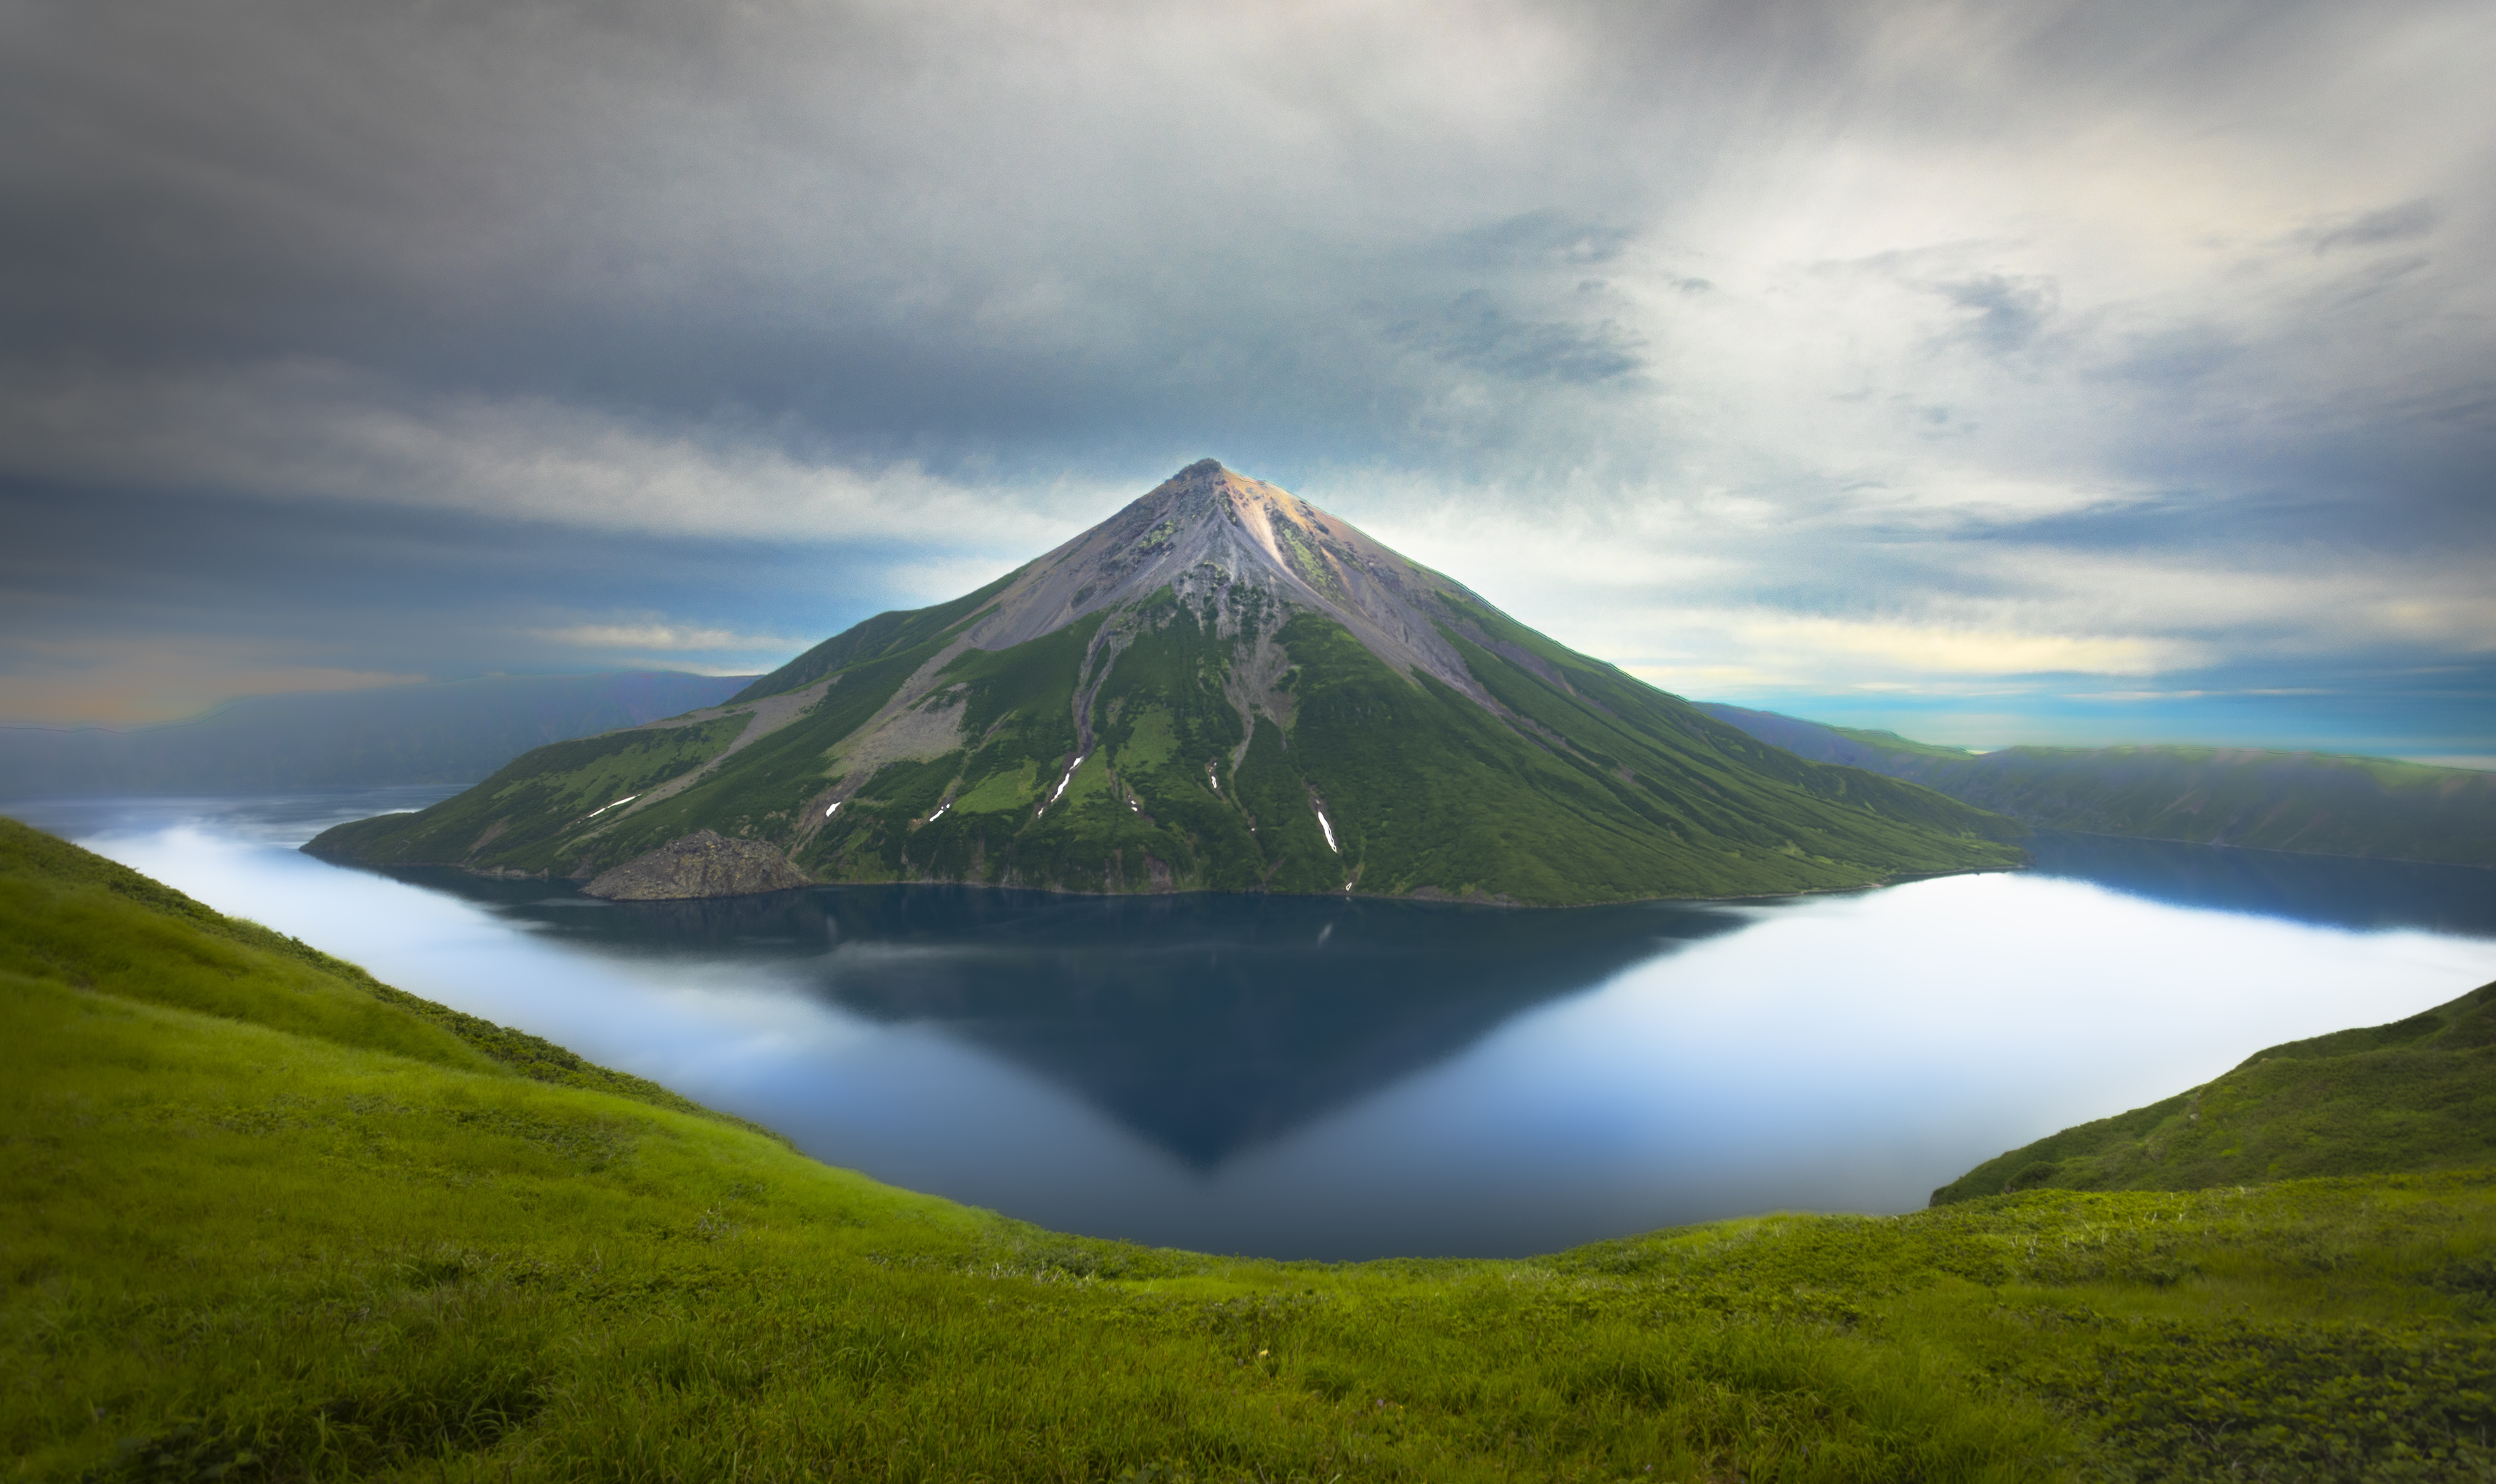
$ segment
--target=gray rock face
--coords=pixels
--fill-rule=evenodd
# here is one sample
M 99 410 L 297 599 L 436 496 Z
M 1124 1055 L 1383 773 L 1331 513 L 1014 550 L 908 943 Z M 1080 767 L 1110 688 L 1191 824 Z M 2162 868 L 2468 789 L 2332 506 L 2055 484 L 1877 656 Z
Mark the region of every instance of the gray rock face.
M 605 871 L 582 888 L 584 895 L 611 900 L 632 901 L 678 900 L 757 894 L 809 885 L 812 881 L 778 850 L 761 842 L 731 839 L 704 828 Z
M 1101 524 L 1038 559 L 995 598 L 991 610 L 965 630 L 957 647 L 998 651 L 1056 631 L 1091 612 L 1132 604 L 1167 585 L 1181 603 L 1195 605 L 1209 593 L 1238 584 L 1262 590 L 1281 608 L 1316 610 L 1339 620 L 1357 640 L 1398 672 L 1420 669 L 1491 709 L 1498 709 L 1440 629 L 1441 622 L 1460 619 L 1450 599 L 1473 596 L 1452 579 L 1420 567 L 1353 526 L 1273 485 L 1248 479 L 1208 458 L 1189 466 Z M 905 692 L 907 703 L 940 682 L 938 663 Z M 1226 634 L 1236 618 L 1219 620 Z

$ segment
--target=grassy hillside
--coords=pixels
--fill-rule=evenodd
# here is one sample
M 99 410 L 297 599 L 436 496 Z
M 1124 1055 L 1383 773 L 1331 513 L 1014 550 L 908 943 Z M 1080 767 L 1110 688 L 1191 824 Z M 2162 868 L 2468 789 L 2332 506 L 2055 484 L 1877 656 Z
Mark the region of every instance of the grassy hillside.
M 1907 740 L 1891 732 L 1829 727 L 1770 713 L 1708 703 L 1708 714 L 1799 756 L 1912 780 L 1961 801 L 2043 827 L 2282 850 L 2496 867 L 2496 774 L 2374 757 L 2187 746 L 2079 748 L 2014 747 L 1981 755 Z
M 1989 1160 L 1933 1194 L 1935 1204 L 2027 1189 L 2181 1190 L 2295 1177 L 2418 1171 L 2496 1164 L 2496 982 L 2403 1021 L 2270 1047 L 2208 1084 L 2142 1108 L 2073 1128 Z
M 1897 1218 L 1775 1217 L 1663 1231 L 1524 1262 L 1265 1263 L 1071 1238 L 874 1184 L 534 1042 L 384 990 L 355 970 L 5 820 L 0 825 L 0 1441 L 13 1479 L 173 1479 L 1593 1480 L 2488 1479 L 2496 1469 L 2496 1173 L 2453 1173 L 2171 1195 L 2030 1192 Z
M 1857 886 L 1910 875 L 2018 865 L 2020 826 L 1910 783 L 1797 759 L 1467 599 L 1446 634 L 1499 712 L 1424 674 L 1397 673 L 1326 615 L 1278 607 L 1263 590 L 1240 583 L 1196 606 L 1163 591 L 998 651 L 952 647 L 995 587 L 935 608 L 873 618 L 752 686 L 734 704 L 745 709 L 826 686 L 793 722 L 724 757 L 746 724 L 742 714 L 696 727 L 625 732 L 531 754 L 470 792 L 420 813 L 341 825 L 306 848 L 330 858 L 585 877 L 701 828 L 775 844 L 817 880 L 965 881 L 1107 892 L 1211 890 L 1446 895 L 1540 905 L 1779 893 Z M 716 759 L 683 791 L 599 817 L 591 812 Z

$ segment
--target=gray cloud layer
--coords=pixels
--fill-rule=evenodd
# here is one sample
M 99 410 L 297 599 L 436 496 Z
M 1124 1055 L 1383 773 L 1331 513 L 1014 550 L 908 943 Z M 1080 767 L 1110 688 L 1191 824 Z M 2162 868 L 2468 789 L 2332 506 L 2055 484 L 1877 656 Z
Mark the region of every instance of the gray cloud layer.
M 849 553 L 903 549 L 926 584 L 1035 550 L 1200 452 L 1298 487 L 1573 639 L 1687 690 L 1758 698 L 1867 684 L 1923 691 L 2043 673 L 2136 677 L 2361 654 L 2480 666 L 2496 640 L 2489 479 L 2496 467 L 2496 328 L 2487 178 L 2496 178 L 2496 24 L 2483 5 L 1460 4 L 1451 6 L 324 4 L 241 0 L 218 7 L 22 5 L 0 24 L 0 473 L 91 497 L 228 502 L 245 523 L 306 504 L 516 517 L 558 564 L 561 530 Z M 685 629 L 806 634 L 883 595 L 869 585 L 808 609 L 662 614 Z M 565 632 L 649 630 L 653 602 L 622 589 Z

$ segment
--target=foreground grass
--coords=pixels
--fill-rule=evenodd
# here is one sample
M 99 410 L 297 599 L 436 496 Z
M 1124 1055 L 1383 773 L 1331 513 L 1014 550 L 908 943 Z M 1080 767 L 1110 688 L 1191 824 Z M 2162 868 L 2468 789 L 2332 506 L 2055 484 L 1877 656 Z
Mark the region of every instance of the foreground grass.
M 511 1034 L 377 993 L 351 970 L 15 825 L 0 835 L 0 1438 L 17 1478 L 1690 1479 L 2496 1478 L 2496 1174 L 2466 1172 L 2171 1194 L 2024 1193 L 1891 1219 L 1779 1217 L 1672 1230 L 1529 1261 L 1323 1265 L 1236 1260 L 1065 1237 L 839 1172 L 631 1081 L 559 1065 Z

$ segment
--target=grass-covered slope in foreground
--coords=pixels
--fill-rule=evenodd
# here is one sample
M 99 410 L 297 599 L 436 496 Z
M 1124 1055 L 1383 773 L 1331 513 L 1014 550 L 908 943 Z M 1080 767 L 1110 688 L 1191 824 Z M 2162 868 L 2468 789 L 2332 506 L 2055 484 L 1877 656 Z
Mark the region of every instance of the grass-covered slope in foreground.
M 1841 889 L 1914 875 L 2018 865 L 2020 826 L 1915 784 L 1797 758 L 1516 623 L 1449 578 L 1417 566 L 1315 508 L 1209 463 L 1190 469 L 1077 541 L 951 604 L 870 619 L 755 684 L 719 713 L 542 750 L 432 810 L 342 825 L 306 848 L 333 859 L 588 877 L 702 828 L 775 846 L 816 880 L 964 881 L 1090 891 L 1210 890 L 1442 895 L 1544 905 Z
M 1891 1219 L 1779 1217 L 1680 1228 L 1524 1261 L 1397 1261 L 1337 1266 L 1237 1260 L 1059 1236 L 820 1166 L 776 1142 L 574 1064 L 549 1082 L 526 1074 L 546 1054 L 481 1024 L 384 991 L 354 971 L 20 827 L 0 823 L 0 1442 L 15 1479 L 210 1479 L 1529 1480 L 2477 1479 L 2496 1472 L 2496 1176 L 2465 1172 L 2179 1195 L 2028 1193 Z
M 2091 748 L 2013 747 L 1981 755 L 1917 742 L 1888 732 L 1835 727 L 1716 703 L 1700 704 L 1708 714 L 1798 756 L 1918 782 L 1955 799 L 2042 827 L 2292 851 L 2496 867 L 2496 773 L 2369 757 L 2173 745 Z
M 2439 1006 L 2385 1026 L 2351 1030 L 2267 1048 L 2208 1084 L 2137 1110 L 2081 1125 L 1995 1158 L 1933 1193 L 1934 1204 L 2026 1189 L 2180 1190 L 2295 1177 L 2418 1171 L 2496 1164 L 2496 982 Z

